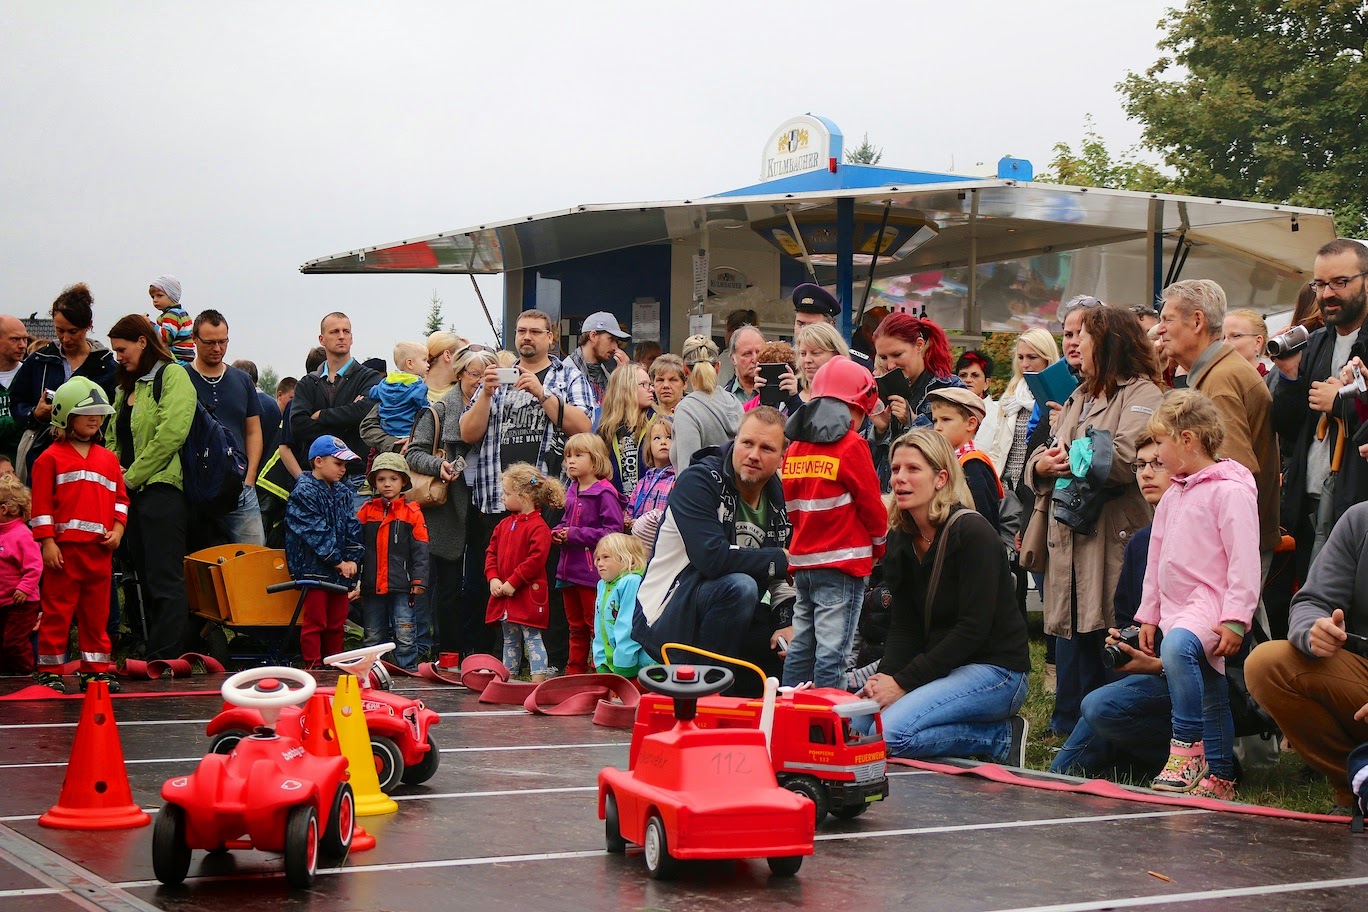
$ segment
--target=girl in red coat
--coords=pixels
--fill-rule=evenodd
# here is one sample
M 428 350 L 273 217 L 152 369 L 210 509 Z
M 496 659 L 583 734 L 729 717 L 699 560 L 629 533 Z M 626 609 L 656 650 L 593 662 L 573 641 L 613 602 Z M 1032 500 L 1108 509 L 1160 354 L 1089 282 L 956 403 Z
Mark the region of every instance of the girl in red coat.
M 503 502 L 510 515 L 499 523 L 494 531 L 486 556 L 485 569 L 491 595 L 486 612 L 486 622 L 501 622 L 503 634 L 503 661 L 513 675 L 518 673 L 526 655 L 533 683 L 546 680 L 547 659 L 541 631 L 548 626 L 548 588 L 546 565 L 551 543 L 551 531 L 538 510 L 545 507 L 562 507 L 566 501 L 564 489 L 558 481 L 543 475 L 528 463 L 514 463 L 502 473 Z

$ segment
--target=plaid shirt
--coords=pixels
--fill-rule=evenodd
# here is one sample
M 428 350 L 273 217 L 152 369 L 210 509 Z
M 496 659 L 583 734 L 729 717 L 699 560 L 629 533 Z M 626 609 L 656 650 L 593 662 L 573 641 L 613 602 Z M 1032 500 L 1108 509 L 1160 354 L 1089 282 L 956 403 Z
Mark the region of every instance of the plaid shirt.
M 488 516 L 504 512 L 502 499 L 500 437 L 498 430 L 502 420 L 505 394 L 511 387 L 499 386 L 493 394 L 487 430 L 474 457 L 474 474 L 473 500 L 476 507 Z M 594 409 L 593 389 L 583 375 L 571 364 L 552 357 L 550 367 L 543 381 L 545 394 L 554 394 L 564 402 L 592 416 Z M 556 427 L 554 421 L 548 418 L 536 464 L 539 471 L 547 473 L 547 454 L 563 452 L 565 437 Z

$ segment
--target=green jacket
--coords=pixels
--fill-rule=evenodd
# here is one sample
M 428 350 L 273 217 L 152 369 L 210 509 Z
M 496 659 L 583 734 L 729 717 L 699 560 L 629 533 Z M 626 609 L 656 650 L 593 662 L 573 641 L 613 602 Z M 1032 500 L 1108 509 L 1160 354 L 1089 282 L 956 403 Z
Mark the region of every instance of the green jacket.
M 177 364 L 162 362 L 135 382 L 130 420 L 134 459 L 125 471 L 125 484 L 129 490 L 139 490 L 150 484 L 164 483 L 183 489 L 180 452 L 185 443 L 195 412 L 197 394 L 185 368 Z M 153 380 L 158 370 L 166 370 L 160 401 L 153 400 Z M 115 428 L 124 410 L 131 407 L 127 404 L 128 396 L 119 391 L 116 402 Z M 111 433 L 110 448 L 122 459 L 116 433 Z

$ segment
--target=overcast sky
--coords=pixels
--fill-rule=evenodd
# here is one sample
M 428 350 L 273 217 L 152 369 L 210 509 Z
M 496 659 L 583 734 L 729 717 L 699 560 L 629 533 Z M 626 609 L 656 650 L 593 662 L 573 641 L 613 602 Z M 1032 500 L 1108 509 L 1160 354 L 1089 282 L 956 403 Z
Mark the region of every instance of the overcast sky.
M 833 119 L 852 148 L 866 132 L 891 166 L 973 172 L 1010 153 L 1045 167 L 1056 140 L 1078 145 L 1088 113 L 1113 152 L 1137 142 L 1140 127 L 1125 120 L 1114 84 L 1155 61 L 1165 0 L 1098 5 L 1094 2 L 839 4 L 829 2 L 557 3 L 171 3 L 5 0 L 0 18 L 0 313 L 45 313 L 63 286 L 85 280 L 95 294 L 97 336 L 126 312 L 150 312 L 147 282 L 163 272 L 181 278 L 187 310 L 220 309 L 231 322 L 230 358 L 248 357 L 283 374 L 298 374 L 322 314 L 339 308 L 353 316 L 358 354 L 388 356 L 394 340 L 419 337 L 433 289 L 444 299 L 446 319 L 475 339 L 493 341 L 466 276 L 302 276 L 300 263 L 353 248 L 587 203 L 687 198 L 754 183 L 762 146 L 773 129 L 792 114 L 811 112 Z M 480 285 L 497 318 L 503 280 L 484 277 Z

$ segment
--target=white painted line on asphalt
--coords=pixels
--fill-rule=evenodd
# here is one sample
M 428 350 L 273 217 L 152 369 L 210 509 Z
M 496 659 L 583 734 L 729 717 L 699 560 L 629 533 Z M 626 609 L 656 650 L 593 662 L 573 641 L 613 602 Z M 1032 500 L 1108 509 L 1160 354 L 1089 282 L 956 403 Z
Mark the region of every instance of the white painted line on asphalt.
M 943 826 L 859 833 L 831 834 L 817 837 L 823 841 L 919 835 L 933 835 L 989 829 L 1005 829 L 1018 827 L 1071 825 L 1098 822 L 1109 822 L 1122 819 L 1159 818 L 1214 813 L 1200 810 L 1181 810 L 1133 814 L 1054 818 L 1048 820 Z M 456 867 L 470 867 L 556 860 L 604 857 L 607 853 L 602 849 L 586 851 L 545 853 L 359 865 L 319 870 L 319 874 L 354 874 Z M 241 879 L 245 876 L 280 876 L 274 872 L 250 875 L 230 875 L 187 878 L 187 882 L 206 882 Z M 111 886 L 126 889 L 159 885 L 156 880 L 115 883 Z M 1102 907 L 1088 905 L 1089 909 Z
M 139 720 L 117 721 L 117 727 L 148 726 L 189 725 L 202 726 L 207 725 L 212 719 L 186 719 L 184 720 Z M 451 712 L 438 713 L 439 717 L 446 718 L 491 716 L 533 716 L 525 710 L 494 710 Z M 25 730 L 75 728 L 78 722 L 63 722 L 61 723 L 24 723 L 0 724 L 0 730 Z
M 1097 912 L 1101 910 L 1155 906 L 1170 906 L 1182 903 L 1231 898 L 1257 897 L 1317 890 L 1343 889 L 1368 885 L 1368 876 L 1330 880 L 1308 881 L 1179 893 L 1174 893 L 1140 897 L 1118 898 L 1063 904 L 1046 905 L 999 910 L 995 912 Z
M 466 753 L 555 750 L 590 748 L 621 747 L 628 746 L 630 742 L 596 742 L 596 743 L 471 747 L 441 748 L 439 753 Z M 172 763 L 196 763 L 203 759 L 202 755 L 191 757 L 130 759 L 124 760 L 127 765 L 165 764 Z M 0 770 L 14 769 L 61 768 L 69 764 L 65 761 L 60 762 L 47 762 L 0 764 Z

